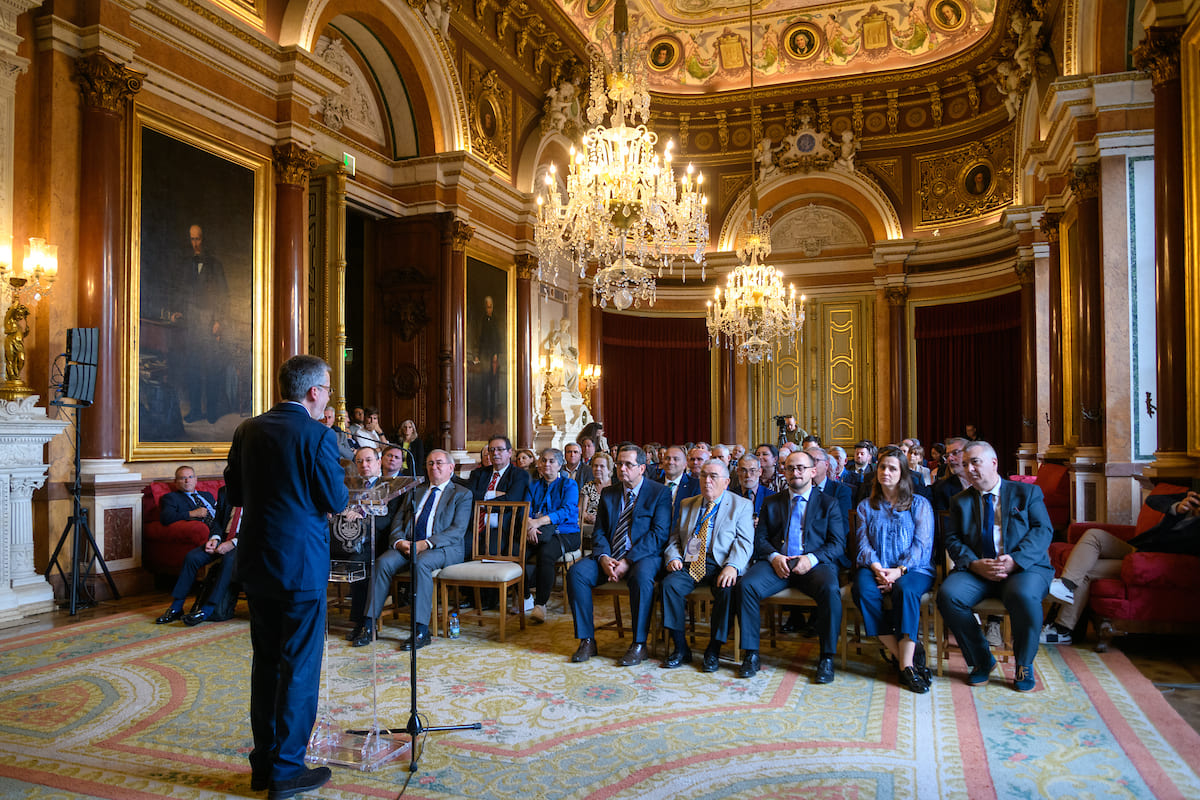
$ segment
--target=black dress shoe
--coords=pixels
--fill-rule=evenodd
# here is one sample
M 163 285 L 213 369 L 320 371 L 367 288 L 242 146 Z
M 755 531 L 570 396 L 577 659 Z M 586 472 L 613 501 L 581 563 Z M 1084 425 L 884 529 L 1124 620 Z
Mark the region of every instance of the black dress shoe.
M 648 655 L 648 649 L 644 643 L 634 643 L 629 648 L 623 657 L 620 658 L 617 663 L 620 666 L 635 666 L 641 663 Z
M 914 667 L 906 667 L 901 670 L 899 676 L 900 684 L 911 691 L 918 694 L 923 694 L 928 692 L 930 687 L 928 682 L 918 673 Z
M 674 669 L 686 664 L 692 663 L 692 654 L 691 649 L 685 646 L 681 648 L 676 647 L 670 654 L 662 666 L 664 669 Z
M 585 638 L 580 640 L 579 647 L 570 659 L 572 663 L 579 663 L 586 662 L 590 658 L 597 655 L 596 641 L 592 638 Z
M 187 626 L 193 626 L 198 625 L 204 622 L 208 619 L 207 613 L 202 609 L 186 614 L 182 617 L 184 622 Z
M 714 673 L 719 669 L 720 661 L 720 651 L 706 650 L 703 659 L 702 667 L 701 671 L 705 673 Z
M 361 635 L 363 631 L 363 623 L 359 622 L 353 629 L 353 630 L 346 634 L 345 639 L 348 641 L 352 642 L 358 639 Z
M 268 800 L 284 800 L 298 794 L 319 788 L 329 781 L 332 773 L 328 767 L 318 767 L 316 768 L 308 769 L 291 779 L 270 782 Z
M 753 678 L 761 668 L 760 659 L 758 653 L 754 651 L 746 652 L 746 654 L 738 672 L 738 678 Z
M 170 608 L 155 620 L 155 624 L 167 624 L 174 621 L 182 619 L 184 616 L 184 612 L 180 609 L 178 610 Z
M 270 777 L 267 775 L 260 775 L 256 773 L 252 773 L 250 788 L 252 792 L 259 792 L 268 790 L 270 783 Z
M 803 613 L 797 612 L 792 612 L 780 627 L 780 631 L 784 633 L 796 633 L 802 630 L 805 626 L 805 622 Z
M 427 632 L 418 634 L 415 639 L 411 638 L 407 640 L 402 644 L 400 649 L 407 652 L 413 650 L 415 640 L 415 646 L 418 650 L 430 644 L 431 642 L 431 634 Z
M 917 642 L 915 647 L 914 658 L 914 668 L 916 672 L 924 681 L 927 685 L 931 684 L 932 671 L 927 666 L 926 652 L 922 643 Z
M 351 643 L 351 647 L 362 647 L 372 644 L 374 637 L 373 625 L 362 625 L 357 629 L 358 634 Z
M 828 684 L 833 682 L 835 673 L 834 668 L 833 658 L 829 656 L 822 656 L 819 660 L 814 681 L 816 684 Z

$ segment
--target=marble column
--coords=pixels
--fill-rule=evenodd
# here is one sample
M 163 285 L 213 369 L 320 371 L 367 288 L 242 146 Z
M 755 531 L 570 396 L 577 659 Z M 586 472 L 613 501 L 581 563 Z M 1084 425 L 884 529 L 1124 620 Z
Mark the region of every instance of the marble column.
M 1104 330 L 1102 284 L 1102 266 L 1100 254 L 1099 173 L 1097 163 L 1075 166 L 1069 183 L 1076 198 L 1079 260 L 1078 269 L 1078 350 L 1075 355 L 1078 368 L 1078 406 L 1073 411 L 1078 414 L 1079 447 L 1084 448 L 1101 447 L 1103 443 L 1104 389 Z
M 906 435 L 907 417 L 907 386 L 908 372 L 906 364 L 907 356 L 905 329 L 905 313 L 908 290 L 907 286 L 890 286 L 884 291 L 889 308 L 889 357 L 890 363 L 891 433 L 887 441 L 898 441 Z
M 1154 472 L 1165 476 L 1189 474 L 1187 457 L 1187 379 L 1185 227 L 1185 194 L 1183 165 L 1182 88 L 1180 73 L 1180 38 L 1182 29 L 1175 27 L 1151 27 L 1133 54 L 1136 68 L 1151 74 L 1154 95 L 1155 215 L 1157 390 L 1157 448 Z
M 450 450 L 456 461 L 465 460 L 468 456 L 466 449 L 466 405 L 465 319 L 466 248 L 476 229 L 463 221 L 455 219 L 450 224 L 451 255 L 449 267 L 449 280 L 443 281 L 449 293 L 448 314 L 443 330 L 444 337 L 442 350 L 449 353 L 449 373 L 448 400 L 442 404 L 449 406 L 450 436 Z
M 1050 408 L 1049 429 L 1049 446 L 1045 455 L 1049 460 L 1060 460 L 1065 457 L 1063 416 L 1064 380 L 1063 353 L 1062 284 L 1060 241 L 1060 228 L 1061 214 L 1048 212 L 1041 216 L 1040 227 L 1048 245 L 1048 289 L 1049 387 Z
M 1021 416 L 1022 421 L 1021 448 L 1022 452 L 1036 450 L 1037 434 L 1037 380 L 1036 315 L 1035 266 L 1033 260 L 1021 260 L 1014 266 L 1021 293 L 1021 366 L 1022 393 Z
M 307 309 L 305 243 L 308 220 L 306 194 L 310 172 L 316 167 L 318 159 L 311 151 L 290 142 L 273 147 L 272 151 L 276 177 L 275 212 L 275 249 L 273 282 L 274 304 L 274 319 L 271 334 L 273 363 L 271 375 L 288 359 L 307 350 L 305 309 Z M 278 391 L 272 380 L 273 392 Z
M 533 400 L 531 330 L 532 282 L 538 271 L 538 258 L 526 253 L 516 255 L 516 348 L 516 447 L 521 448 L 533 448 Z
M 96 52 L 76 59 L 76 76 L 83 99 L 81 119 L 80 200 L 77 294 L 77 326 L 98 328 L 98 364 L 94 400 L 82 433 L 81 448 L 84 459 L 121 459 L 120 426 L 125 413 L 121 403 L 120 374 L 124 356 L 118 341 L 123 326 L 117 324 L 116 299 L 128 295 L 118 267 L 123 257 L 123 155 L 125 148 L 123 129 L 129 103 L 141 88 L 144 75 L 129 69 L 104 53 Z

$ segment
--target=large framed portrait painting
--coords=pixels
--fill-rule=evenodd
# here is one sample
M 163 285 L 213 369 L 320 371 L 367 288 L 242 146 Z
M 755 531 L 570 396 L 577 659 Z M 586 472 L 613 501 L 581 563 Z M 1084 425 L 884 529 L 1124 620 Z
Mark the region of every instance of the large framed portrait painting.
M 469 446 L 474 447 L 486 442 L 495 433 L 505 434 L 509 429 L 510 366 L 509 345 L 512 339 L 509 323 L 510 273 L 468 256 L 466 267 L 465 329 L 466 339 L 466 435 Z
M 129 402 L 129 449 L 131 460 L 224 457 L 237 424 L 264 406 L 266 385 L 264 377 L 265 288 L 267 159 L 212 141 L 164 119 L 144 114 L 139 116 L 134 151 L 135 179 L 131 269 Z

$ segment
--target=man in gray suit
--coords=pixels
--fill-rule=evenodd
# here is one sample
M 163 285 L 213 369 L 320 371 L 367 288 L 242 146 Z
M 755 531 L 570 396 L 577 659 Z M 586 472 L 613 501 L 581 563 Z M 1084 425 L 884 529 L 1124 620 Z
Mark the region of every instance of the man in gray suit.
M 720 650 L 728 635 L 732 588 L 746 568 L 753 550 L 753 507 L 751 502 L 727 490 L 730 478 L 726 464 L 714 457 L 702 464 L 699 475 L 700 494 L 683 500 L 670 540 L 663 557 L 667 573 L 662 583 L 664 624 L 674 639 L 674 648 L 662 666 L 670 670 L 692 661 L 685 633 L 685 598 L 697 585 L 706 584 L 710 586 L 713 598 L 710 640 L 704 655 L 702 672 L 715 672 L 719 665 Z
M 413 611 L 417 621 L 417 640 L 404 641 L 401 650 L 419 649 L 430 643 L 429 624 L 433 600 L 433 570 L 464 561 L 464 540 L 471 516 L 472 496 L 470 491 L 452 482 L 454 463 L 448 452 L 438 449 L 430 452 L 426 461 L 428 484 L 408 493 L 392 524 L 389 549 L 378 558 L 372 582 L 371 597 L 365 621 L 366 632 L 372 632 L 396 572 L 415 563 L 416 592 Z

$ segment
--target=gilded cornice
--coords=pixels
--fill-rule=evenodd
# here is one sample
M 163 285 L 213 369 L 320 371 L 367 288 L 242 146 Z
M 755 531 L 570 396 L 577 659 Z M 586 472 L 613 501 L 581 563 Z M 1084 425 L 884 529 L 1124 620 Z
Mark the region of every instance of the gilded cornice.
M 539 267 L 538 258 L 528 253 L 517 253 L 514 259 L 517 279 L 528 281 L 534 279 L 537 275 Z
M 277 184 L 294 185 L 307 188 L 310 172 L 318 165 L 318 157 L 310 150 L 301 147 L 293 142 L 275 146 L 272 150 L 273 161 L 276 172 Z
M 1047 212 L 1042 214 L 1039 223 L 1039 228 L 1049 243 L 1058 243 L 1060 235 L 1060 225 L 1062 214 L 1055 212 Z
M 1180 78 L 1180 43 L 1183 29 L 1179 27 L 1155 27 L 1147 30 L 1145 39 L 1131 53 L 1133 62 L 1137 69 L 1150 75 L 1155 89 L 1164 83 Z
M 889 305 L 895 307 L 904 305 L 909 292 L 907 285 L 899 285 L 897 286 L 888 286 L 884 291 L 886 300 Z
M 76 77 L 86 106 L 117 114 L 122 113 L 129 100 L 141 90 L 145 75 L 116 62 L 103 53 L 95 53 L 76 59 Z
M 1069 184 L 1073 194 L 1080 199 L 1093 199 L 1099 197 L 1099 173 L 1097 163 L 1092 162 L 1087 164 L 1075 165 L 1072 169 L 1072 173 Z
M 451 224 L 451 228 L 452 250 L 456 252 L 465 252 L 468 244 L 475 234 L 475 228 L 462 220 L 455 219 Z

